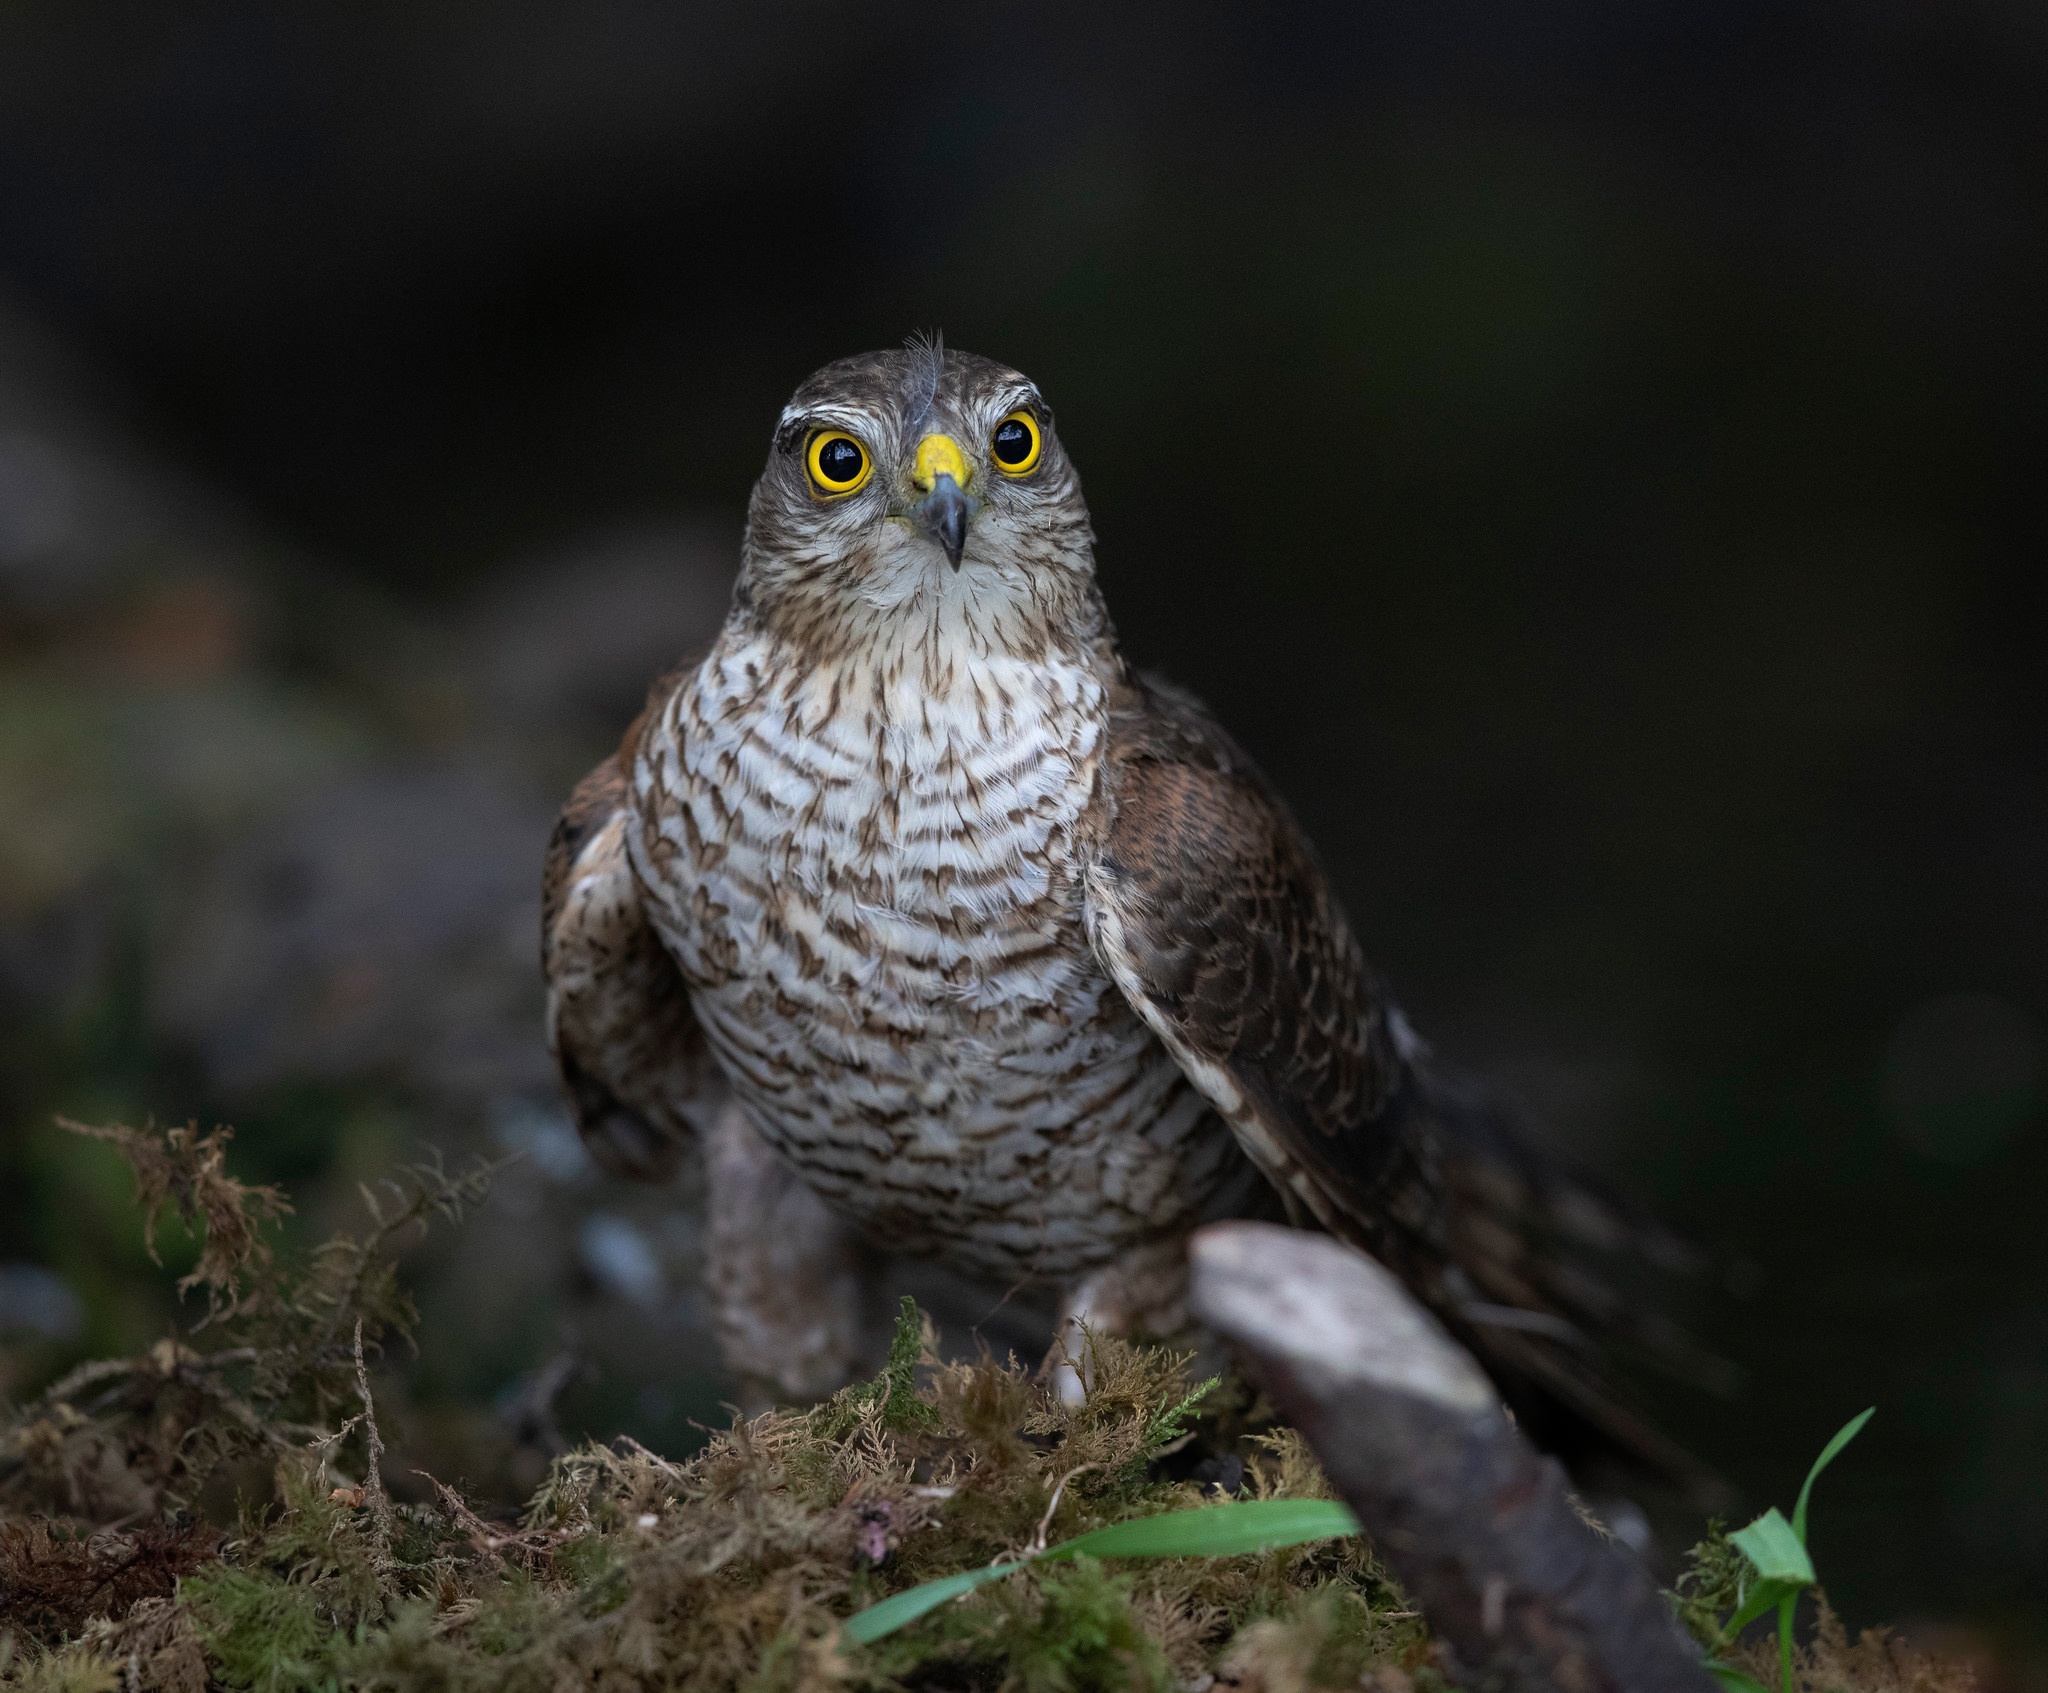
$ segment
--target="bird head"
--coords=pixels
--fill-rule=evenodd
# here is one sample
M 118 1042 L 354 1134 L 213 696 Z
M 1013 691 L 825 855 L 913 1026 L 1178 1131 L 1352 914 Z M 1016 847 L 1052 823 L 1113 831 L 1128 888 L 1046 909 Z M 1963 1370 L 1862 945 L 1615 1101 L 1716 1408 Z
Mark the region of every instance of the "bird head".
M 741 604 L 794 631 L 858 640 L 913 625 L 977 636 L 985 643 L 1030 648 L 1074 625 L 1099 623 L 1093 578 L 1092 533 L 1076 474 L 1057 437 L 1051 412 L 1032 381 L 992 360 L 944 348 L 936 339 L 829 363 L 801 384 L 780 416 L 769 460 L 750 500 L 740 591 Z

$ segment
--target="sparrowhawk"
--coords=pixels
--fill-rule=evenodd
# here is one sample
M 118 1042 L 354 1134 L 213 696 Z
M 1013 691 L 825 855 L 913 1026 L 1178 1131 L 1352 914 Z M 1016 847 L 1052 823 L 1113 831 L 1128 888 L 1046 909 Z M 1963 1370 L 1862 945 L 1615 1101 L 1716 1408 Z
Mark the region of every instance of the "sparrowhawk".
M 1172 1328 L 1184 1236 L 1205 1218 L 1270 1210 L 1352 1241 L 1392 1268 L 1484 1361 L 1522 1411 L 1666 1463 L 1673 1452 L 1610 1393 L 1593 1361 L 1593 1338 L 1656 1329 L 1585 1266 L 1583 1248 L 1673 1250 L 1676 1244 L 1540 1152 L 1416 1036 L 1368 963 L 1309 843 L 1262 774 L 1198 702 L 1126 663 L 1096 582 L 1091 524 L 1075 469 L 1035 384 L 989 359 L 919 343 L 826 365 L 785 406 L 750 504 L 731 612 L 709 653 L 659 682 L 619 748 L 577 787 L 547 856 L 544 932 L 550 1039 L 588 1146 L 607 1168 L 661 1177 L 694 1131 L 708 1141 L 714 1301 L 729 1359 L 789 1393 L 824 1391 L 850 1367 L 844 1246 L 853 1236 L 938 1257 L 995 1283 L 1052 1282 L 1077 1313 L 1123 1328 Z

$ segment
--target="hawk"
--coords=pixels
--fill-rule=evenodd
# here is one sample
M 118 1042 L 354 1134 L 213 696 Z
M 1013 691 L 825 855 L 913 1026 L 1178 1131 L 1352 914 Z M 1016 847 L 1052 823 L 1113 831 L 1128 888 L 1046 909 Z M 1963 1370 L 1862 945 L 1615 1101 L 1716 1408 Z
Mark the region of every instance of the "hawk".
M 852 1367 L 855 1244 L 933 1255 L 995 1284 L 1051 1283 L 1072 1313 L 1108 1327 L 1168 1334 L 1181 1326 L 1185 1236 L 1204 1220 L 1269 1213 L 1343 1237 L 1391 1268 L 1487 1364 L 1516 1408 L 1566 1445 L 1572 1431 L 1673 1468 L 1677 1454 L 1613 1394 L 1596 1365 L 1597 1339 L 1671 1340 L 1588 1268 L 1584 1248 L 1674 1257 L 1677 1243 L 1540 1152 L 1418 1038 L 1369 964 L 1309 842 L 1258 768 L 1197 701 L 1126 663 L 1096 581 L 1089 511 L 1049 407 L 1031 380 L 986 358 L 916 342 L 824 366 L 787 403 L 750 503 L 732 608 L 710 652 L 659 682 L 618 749 L 576 787 L 547 852 L 543 947 L 550 1042 L 586 1143 L 604 1167 L 658 1180 L 701 1135 L 710 1179 L 712 1301 L 729 1363 L 785 1395 L 825 1392 Z

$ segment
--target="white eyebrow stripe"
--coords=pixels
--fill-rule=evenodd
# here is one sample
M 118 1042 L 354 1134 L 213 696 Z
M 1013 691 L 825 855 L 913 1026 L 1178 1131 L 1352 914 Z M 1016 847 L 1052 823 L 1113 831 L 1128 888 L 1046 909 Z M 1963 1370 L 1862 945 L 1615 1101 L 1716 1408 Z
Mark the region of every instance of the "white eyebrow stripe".
M 796 424 L 803 423 L 818 427 L 839 428 L 873 441 L 884 433 L 883 422 L 872 413 L 855 407 L 827 402 L 800 407 L 792 405 L 785 408 L 778 422 L 777 434 Z
M 777 435 L 799 424 L 815 428 L 844 428 L 872 445 L 889 437 L 895 421 L 853 405 L 826 401 L 800 406 L 793 404 L 785 407 L 778 420 Z M 1016 409 L 1043 409 L 1043 397 L 1035 385 L 1027 381 L 998 390 L 987 402 L 989 426 Z
M 1027 382 L 1017 387 L 1000 392 L 997 404 L 1001 409 L 996 413 L 998 418 L 1016 410 L 1043 406 L 1042 396 L 1035 386 Z

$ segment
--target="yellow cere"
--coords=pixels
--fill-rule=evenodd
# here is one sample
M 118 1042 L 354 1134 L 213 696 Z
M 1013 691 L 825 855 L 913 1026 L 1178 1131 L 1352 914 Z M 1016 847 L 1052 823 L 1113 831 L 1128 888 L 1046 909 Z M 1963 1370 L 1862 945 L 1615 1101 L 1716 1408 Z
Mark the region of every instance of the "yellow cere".
M 865 485 L 872 475 L 872 457 L 854 436 L 841 430 L 819 430 L 811 438 L 805 453 L 806 465 L 814 487 L 826 497 L 839 497 L 856 491 Z
M 993 431 L 991 439 L 991 456 L 999 471 L 1010 476 L 1018 477 L 1029 473 L 1038 463 L 1042 449 L 1042 433 L 1036 420 L 1028 411 L 1020 410 L 1006 415 Z
M 924 437 L 917 448 L 912 481 L 921 489 L 928 490 L 935 486 L 938 475 L 950 475 L 958 486 L 966 488 L 971 472 L 960 446 L 951 436 L 936 433 Z

